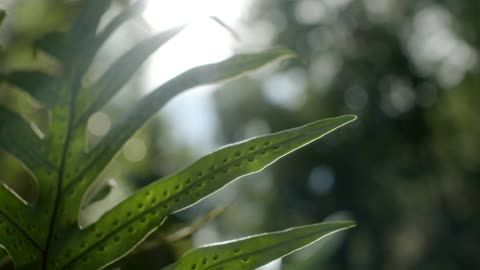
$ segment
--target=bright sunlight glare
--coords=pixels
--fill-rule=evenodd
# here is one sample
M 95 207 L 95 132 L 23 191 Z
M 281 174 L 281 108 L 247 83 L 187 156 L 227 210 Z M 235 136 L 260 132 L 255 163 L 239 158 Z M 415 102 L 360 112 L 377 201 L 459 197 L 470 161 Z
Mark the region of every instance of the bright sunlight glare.
M 164 82 L 170 78 L 189 68 L 200 65 L 219 61 L 224 59 L 231 55 L 235 40 L 229 32 L 209 17 L 214 16 L 219 18 L 225 23 L 234 27 L 238 22 L 248 7 L 248 0 L 238 1 L 212 0 L 208 1 L 184 0 L 169 1 L 159 0 L 150 0 L 144 13 L 144 17 L 147 22 L 155 32 L 163 31 L 177 26 L 186 25 L 188 26 L 176 37 L 159 50 L 152 58 L 148 85 L 154 87 L 160 83 Z
M 166 44 L 151 57 L 147 71 L 146 90 L 150 91 L 180 73 L 196 66 L 220 61 L 232 55 L 235 42 L 234 37 L 225 29 L 208 17 L 215 16 L 228 25 L 234 28 L 245 14 L 251 0 L 230 1 L 220 0 L 208 0 L 204 1 L 192 0 L 178 0 L 174 1 L 156 0 L 150 0 L 144 13 L 144 18 L 155 33 L 174 27 L 182 25 L 188 25 L 181 33 Z M 216 145 L 213 139 L 217 128 L 218 119 L 212 105 L 211 87 L 191 91 L 186 95 L 181 95 L 173 100 L 163 111 L 175 137 L 192 147 L 195 152 L 211 151 Z

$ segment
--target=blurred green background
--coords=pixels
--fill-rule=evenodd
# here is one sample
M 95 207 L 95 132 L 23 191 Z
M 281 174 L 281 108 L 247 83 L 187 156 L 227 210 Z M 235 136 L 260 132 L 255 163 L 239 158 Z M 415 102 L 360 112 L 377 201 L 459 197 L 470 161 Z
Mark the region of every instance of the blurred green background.
M 281 160 L 266 170 L 233 184 L 194 207 L 171 218 L 165 227 L 130 257 L 113 267 L 156 269 L 171 262 L 184 251 L 201 244 L 332 219 L 354 219 L 359 223 L 355 229 L 326 243 L 320 243 L 266 267 L 271 270 L 422 269 L 448 270 L 480 268 L 480 178 L 480 63 L 480 2 L 476 0 L 403 0 L 252 0 L 235 2 L 234 6 L 245 1 L 243 9 L 222 13 L 214 8 L 226 4 L 219 1 L 181 1 L 182 8 L 169 11 L 166 3 L 157 23 L 165 12 L 184 17 L 215 15 L 230 24 L 240 35 L 240 41 L 209 38 L 205 51 L 254 51 L 279 46 L 291 48 L 299 54 L 298 59 L 278 65 L 215 88 L 197 89 L 176 99 L 128 143 L 102 176 L 106 197 L 93 198 L 93 205 L 85 209 L 82 220 L 88 222 L 139 187 L 188 165 L 192 161 L 222 145 L 253 136 L 301 125 L 322 118 L 350 113 L 360 116 L 355 123 L 292 155 Z M 5 73 L 17 69 L 41 69 L 51 73 L 58 72 L 58 65 L 45 55 L 35 50 L 34 41 L 47 32 L 65 30 L 81 9 L 85 1 L 35 0 L 2 0 L 0 7 L 8 12 L 0 31 L 0 72 Z M 162 71 L 150 62 L 113 102 L 90 119 L 88 139 L 92 145 L 106 132 L 113 121 L 139 98 Z M 94 81 L 112 60 L 136 42 L 160 29 L 146 15 L 126 25 L 102 50 L 84 82 Z M 0 83 L 0 103 L 19 112 L 41 130 L 48 129 L 48 113 L 29 97 L 5 83 Z M 0 180 L 10 186 L 30 202 L 35 200 L 34 180 L 17 161 L 4 152 L 0 152 Z M 159 63 L 171 74 L 185 58 L 201 55 L 200 44 L 180 40 L 172 60 Z M 110 13 L 105 14 L 106 21 L 129 1 L 115 1 Z M 195 232 L 178 241 L 174 233 L 185 226 Z M 155 14 L 158 3 L 171 1 L 152 0 L 145 13 Z M 201 15 L 192 13 L 198 6 L 206 7 Z M 197 38 L 207 34 L 197 29 Z

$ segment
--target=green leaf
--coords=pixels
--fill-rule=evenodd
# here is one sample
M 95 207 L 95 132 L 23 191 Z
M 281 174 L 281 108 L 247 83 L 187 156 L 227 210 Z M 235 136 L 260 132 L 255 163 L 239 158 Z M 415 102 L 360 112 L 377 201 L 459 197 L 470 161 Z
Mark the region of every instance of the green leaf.
M 81 203 L 84 195 L 93 182 L 123 145 L 146 121 L 176 95 L 195 86 L 216 82 L 236 77 L 249 71 L 257 69 L 269 63 L 294 56 L 291 51 L 284 49 L 275 49 L 261 53 L 238 55 L 218 63 L 197 67 L 185 72 L 158 88 L 153 92 L 145 97 L 118 122 L 114 126 L 94 149 L 89 153 L 83 154 L 70 162 L 71 166 L 66 169 L 66 174 L 72 176 L 63 183 L 63 192 L 70 194 L 67 200 L 62 205 L 63 220 L 74 220 L 78 217 Z
M 91 46 L 99 42 L 95 42 L 97 29 L 101 18 L 110 5 L 111 0 L 87 0 L 83 10 L 73 23 L 69 31 L 65 33 L 59 32 L 55 32 L 49 33 L 34 42 L 34 46 L 44 51 L 50 55 L 56 58 L 63 64 L 66 70 L 75 69 L 75 75 L 82 76 L 90 64 L 93 57 L 101 44 L 97 46 Z
M 77 83 L 81 81 L 83 75 L 90 65 L 95 54 L 98 48 L 90 49 L 97 37 L 97 30 L 101 19 L 106 11 L 110 6 L 112 0 L 87 0 L 84 9 L 73 23 L 69 31 L 65 34 L 63 46 L 58 49 L 66 53 L 63 54 L 63 62 L 65 70 L 73 76 L 72 82 Z M 79 89 L 70 89 L 74 91 Z
M 283 156 L 314 141 L 340 127 L 356 119 L 352 114 L 340 117 L 322 120 L 300 127 L 248 140 L 222 148 L 217 151 L 202 158 L 189 167 L 173 175 L 157 181 L 137 192 L 105 215 L 95 224 L 80 232 L 74 231 L 67 234 L 71 237 L 62 241 L 62 245 L 57 248 L 63 252 L 68 251 L 72 261 L 65 259 L 65 254 L 56 254 L 58 263 L 70 269 L 87 269 L 96 266 L 104 266 L 123 256 L 132 249 L 160 225 L 168 215 L 190 206 L 216 191 L 239 177 L 259 171 Z
M 0 246 L 5 248 L 15 262 L 17 269 L 30 269 L 34 269 L 33 266 L 35 262 L 41 261 L 41 249 L 38 244 L 43 240 L 40 238 L 43 233 L 39 228 L 33 219 L 33 217 L 29 212 L 24 201 L 23 201 L 12 193 L 7 187 L 0 183 Z M 36 240 L 32 239 L 32 235 L 37 235 Z
M 52 82 L 56 79 L 54 77 L 38 71 L 16 71 L 6 75 L 0 74 L 0 80 L 3 80 L 11 84 L 16 86 L 27 93 L 34 98 L 47 107 L 51 108 L 54 106 L 57 99 L 57 94 L 54 90 L 55 88 L 47 86 L 52 86 Z
M 102 17 L 111 4 L 111 0 L 87 0 L 85 5 L 86 5 L 79 17 L 75 20 L 69 31 L 67 35 L 68 44 L 72 50 L 72 52 L 79 51 L 88 46 L 95 39 L 98 26 Z
M 46 146 L 43 141 L 39 139 L 29 126 L 19 115 L 0 106 L 0 147 L 22 162 L 35 175 L 39 185 L 39 198 L 51 197 L 54 186 L 53 180 L 49 175 L 54 175 L 55 166 L 47 159 Z M 40 245 L 45 242 L 46 237 L 44 230 L 48 224 L 46 220 L 47 217 L 36 212 L 32 208 L 26 207 L 26 203 L 13 194 L 11 190 L 0 184 L 0 208 L 11 211 L 5 214 L 15 221 L 25 234 L 32 238 L 36 244 Z
M 2 213 L 0 211 L 0 246 L 4 247 L 8 252 L 14 261 L 17 269 L 40 269 L 41 263 L 41 249 L 32 242 L 17 226 L 17 225 Z
M 99 49 L 104 42 L 110 37 L 112 33 L 116 31 L 122 24 L 136 16 L 140 15 L 143 11 L 146 6 L 146 0 L 138 0 L 133 4 L 125 9 L 123 12 L 118 15 L 113 19 L 108 24 L 96 38 L 92 47 L 95 51 Z
M 46 152 L 46 147 L 44 143 L 33 131 L 29 124 L 23 120 L 23 118 L 17 114 L 5 108 L 0 106 L 0 147 L 8 152 L 26 165 L 29 169 L 35 173 L 47 170 L 52 170 L 55 166 L 48 160 Z
M 0 147 L 20 161 L 31 171 L 37 181 L 38 187 L 38 199 L 36 203 L 38 207 L 25 209 L 18 201 L 18 197 L 12 195 L 10 191 L 3 186 L 0 190 L 0 208 L 2 205 L 11 205 L 7 208 L 12 211 L 10 216 L 26 234 L 38 245 L 44 244 L 46 240 L 45 232 L 49 225 L 49 216 L 44 214 L 42 211 L 47 206 L 41 203 L 52 201 L 52 195 L 55 191 L 57 166 L 48 158 L 48 148 L 44 141 L 39 138 L 33 131 L 31 127 L 20 115 L 0 106 Z
M 6 16 L 6 12 L 2 9 L 0 9 L 0 25 L 1 25 L 3 21 Z
M 109 70 L 91 87 L 82 92 L 80 98 L 81 108 L 83 109 L 79 114 L 79 120 L 77 125 L 82 125 L 87 121 L 89 116 L 98 110 L 113 97 L 132 76 L 137 72 L 140 67 L 149 56 L 183 29 L 183 27 L 178 27 L 153 36 L 141 42 L 128 51 L 114 62 Z M 88 99 L 90 102 L 82 101 Z
M 136 71 L 149 55 L 176 34 L 180 28 L 156 35 L 140 43 L 116 61 L 112 67 L 91 88 L 82 87 L 83 78 L 98 50 L 117 28 L 142 10 L 143 0 L 136 2 L 110 21 L 103 29 L 99 29 L 99 23 L 112 0 L 86 0 L 81 2 L 86 6 L 67 33 L 52 33 L 37 42 L 38 47 L 58 59 L 63 68 L 62 73 L 56 77 L 33 71 L 14 72 L 7 75 L 0 75 L 2 79 L 21 88 L 47 107 L 50 113 L 48 134 L 43 139 L 37 136 L 29 123 L 16 113 L 0 107 L 0 146 L 22 162 L 34 175 L 39 185 L 38 200 L 30 206 L 5 185 L 0 185 L 0 246 L 6 249 L 17 265 L 17 269 L 98 269 L 110 264 L 124 256 L 162 224 L 168 215 L 190 206 L 196 203 L 239 177 L 261 170 L 279 158 L 354 120 L 354 115 L 323 120 L 298 128 L 252 139 L 225 147 L 199 160 L 184 170 L 156 182 L 137 192 L 100 218 L 83 223 L 86 228 L 79 228 L 79 211 L 83 201 L 95 200 L 86 193 L 88 189 L 95 191 L 94 181 L 127 140 L 146 123 L 151 116 L 177 95 L 193 87 L 231 79 L 275 61 L 294 56 L 289 50 L 276 49 L 260 53 L 237 55 L 218 63 L 201 66 L 187 71 L 161 86 L 145 97 L 121 118 L 101 141 L 89 153 L 85 152 L 85 127 L 88 117 L 107 103 Z M 282 256 L 281 249 L 275 251 L 276 256 Z
M 48 33 L 35 41 L 34 44 L 35 49 L 39 49 L 50 55 L 54 57 L 64 64 L 66 60 L 67 62 L 68 52 L 65 47 L 66 45 L 66 34 L 59 32 L 52 32 Z
M 2 183 L 0 183 L 0 214 L 10 220 L 16 228 L 20 232 L 31 241 L 34 245 L 39 246 L 45 243 L 46 237 L 42 226 L 38 225 L 38 221 L 35 216 L 32 209 L 28 206 L 24 200 L 17 195 L 17 194 Z M 2 237 L 0 237 L 0 245 L 2 245 Z
M 186 254 L 176 263 L 164 269 L 166 270 L 226 270 L 252 270 L 264 265 L 274 260 L 285 256 L 312 243 L 321 239 L 326 236 L 356 226 L 353 222 L 348 222 L 322 223 L 288 229 L 283 231 L 262 234 L 241 239 L 211 245 L 192 250 Z
M 136 131 L 146 123 L 146 121 L 175 96 L 193 87 L 234 78 L 239 76 L 247 72 L 260 68 L 272 62 L 295 56 L 291 51 L 284 49 L 274 49 L 261 53 L 237 55 L 218 63 L 206 65 L 194 68 L 183 73 L 161 86 L 145 97 L 120 120 L 114 126 L 94 149 L 83 158 L 75 162 L 75 168 L 81 172 L 66 185 L 64 191 L 75 190 L 76 197 L 70 198 L 68 209 L 79 208 L 74 204 L 79 204 L 83 194 L 123 145 Z M 79 213 L 72 212 L 73 216 Z
M 140 15 L 146 5 L 145 0 L 139 0 L 127 8 L 122 12 L 110 21 L 104 29 L 97 35 L 93 31 L 90 40 L 87 42 L 87 46 L 78 49 L 80 52 L 78 61 L 81 66 L 76 68 L 82 73 L 90 66 L 94 57 L 98 51 L 101 47 L 116 30 L 124 23 L 135 16 Z M 88 96 L 93 101 L 91 94 L 96 94 L 100 90 L 94 87 L 93 91 L 83 91 L 80 93 Z M 133 63 L 118 62 L 118 60 L 115 64 L 127 65 L 131 65 Z M 118 79 L 122 77 L 118 77 L 112 78 L 111 77 L 107 79 Z M 82 95 L 78 98 L 82 101 Z M 103 6 L 100 8 L 105 8 L 109 6 Z M 131 58 L 129 60 L 135 60 L 137 59 Z M 85 105 L 81 104 L 82 108 Z M 94 16 L 100 15 L 99 13 Z M 138 67 L 134 68 L 138 70 Z

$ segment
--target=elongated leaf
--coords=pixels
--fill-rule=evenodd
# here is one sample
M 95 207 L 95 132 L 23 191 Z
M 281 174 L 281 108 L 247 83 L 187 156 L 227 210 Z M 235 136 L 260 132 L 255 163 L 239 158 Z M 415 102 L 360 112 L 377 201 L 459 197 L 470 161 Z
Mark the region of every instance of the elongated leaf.
M 46 238 L 43 232 L 44 232 L 44 228 L 36 222 L 40 221 L 36 219 L 31 208 L 27 206 L 26 202 L 6 186 L 2 183 L 0 183 L 0 214 L 8 218 L 10 222 L 14 223 L 18 230 L 32 241 L 35 245 L 40 246 L 45 243 Z M 0 237 L 0 246 L 2 243 L 2 237 Z
M 79 174 L 66 184 L 64 191 L 75 190 L 75 194 L 69 199 L 67 208 L 70 209 L 78 208 L 82 195 L 96 178 L 103 169 L 129 138 L 156 112 L 174 97 L 184 91 L 196 86 L 212 83 L 234 78 L 248 72 L 264 66 L 269 63 L 294 56 L 291 51 L 284 49 L 275 49 L 261 53 L 238 55 L 218 63 L 197 67 L 183 73 L 160 87 L 144 98 L 115 125 L 92 151 L 82 159 L 75 162 L 76 167 L 71 170 L 80 170 Z M 78 212 L 71 212 L 72 215 L 78 215 Z
M 46 87 L 51 86 L 55 78 L 51 76 L 41 72 L 35 71 L 16 71 L 7 75 L 0 75 L 0 80 L 4 80 L 11 84 L 16 86 L 27 93 L 34 98 L 44 105 L 49 108 L 53 107 L 57 99 L 57 94 L 54 87 L 48 88 Z
M 288 229 L 283 231 L 258 235 L 236 240 L 207 246 L 199 248 L 187 253 L 176 263 L 164 269 L 166 270 L 245 270 L 253 270 L 274 260 L 287 255 L 312 243 L 321 239 L 325 236 L 353 227 L 355 223 L 347 221 L 348 222 L 322 223 Z
M 75 77 L 70 79 L 75 83 L 80 81 L 91 63 L 96 51 L 90 49 L 96 38 L 97 30 L 101 19 L 105 12 L 109 7 L 112 0 L 87 0 L 84 8 L 82 12 L 72 25 L 70 29 L 65 36 L 65 41 L 63 51 L 67 53 L 64 54 L 64 68 Z M 75 88 L 73 90 L 79 90 Z
M 35 49 L 39 49 L 52 56 L 64 64 L 67 59 L 68 55 L 68 51 L 66 49 L 66 34 L 59 32 L 53 32 L 45 35 L 40 38 L 34 42 Z
M 0 107 L 0 147 L 4 149 L 26 165 L 31 170 L 36 173 L 42 171 L 54 168 L 53 164 L 47 158 L 45 146 L 42 140 L 34 133 L 29 124 L 24 121 L 19 115 L 3 107 Z
M 37 181 L 39 194 L 38 199 L 39 206 L 37 210 L 41 210 L 48 206 L 42 203 L 52 201 L 52 195 L 55 190 L 57 173 L 56 175 L 57 165 L 49 158 L 49 148 L 45 141 L 41 140 L 33 131 L 29 124 L 23 120 L 21 116 L 5 108 L 0 106 L 0 148 L 2 148 L 24 164 L 33 174 Z M 44 232 L 46 227 L 48 227 L 47 216 L 40 213 L 31 211 L 32 220 L 36 220 L 40 226 L 35 226 L 37 235 L 33 235 L 32 238 L 35 238 L 39 243 L 44 241 L 45 237 Z M 29 222 L 34 225 L 35 221 Z
M 117 16 L 97 35 L 92 35 L 88 42 L 88 46 L 84 46 L 78 49 L 81 51 L 78 62 L 80 66 L 76 68 L 82 73 L 90 66 L 96 54 L 101 47 L 110 36 L 124 23 L 133 17 L 140 14 L 143 10 L 145 6 L 145 0 L 141 0 L 136 2 L 132 5 L 126 8 L 122 13 Z M 99 89 L 95 88 L 90 91 L 85 91 L 90 89 L 86 89 L 80 94 L 83 94 L 90 98 L 89 100 L 93 100 L 91 95 L 91 94 L 95 94 L 93 97 L 96 97 Z M 129 66 L 134 63 L 117 62 L 113 65 L 120 64 L 123 66 L 127 65 Z M 109 77 L 111 83 L 113 79 L 117 80 L 122 78 L 120 77 Z M 133 58 L 127 60 L 134 61 L 139 61 Z M 82 100 L 86 96 L 80 96 L 79 99 Z M 85 107 L 84 103 L 79 106 Z M 106 9 L 106 6 L 101 7 Z M 138 67 L 134 68 L 138 70 Z
M 114 127 L 90 153 L 83 155 L 75 161 L 70 162 L 71 166 L 66 168 L 66 174 L 72 176 L 68 179 L 65 179 L 63 191 L 69 194 L 68 200 L 62 201 L 63 215 L 62 220 L 70 222 L 78 217 L 82 199 L 87 190 L 93 182 L 122 146 L 151 116 L 176 95 L 188 89 L 198 85 L 216 82 L 239 76 L 247 72 L 261 67 L 269 63 L 290 57 L 294 55 L 291 51 L 283 49 L 275 49 L 263 53 L 239 55 L 215 64 L 211 64 L 191 69 L 165 84 L 146 97 L 117 123 Z
M 11 217 L 21 218 L 12 212 L 16 210 L 9 205 L 1 205 L 4 206 L 0 210 L 0 246 L 5 247 L 16 264 L 17 269 L 38 269 L 41 264 L 41 248 L 26 234 L 25 230 L 18 225 Z M 1 190 L 5 190 L 2 184 L 0 185 L 0 195 L 2 200 L 5 200 L 4 194 Z M 15 198 L 11 205 L 15 205 Z
M 126 22 L 130 19 L 141 14 L 146 6 L 146 0 L 139 0 L 127 8 L 110 22 L 108 24 L 96 38 L 91 47 L 96 51 L 101 47 L 101 46 L 122 24 Z
M 54 184 L 53 180 L 50 176 L 54 175 L 55 166 L 48 160 L 46 152 L 46 146 L 43 141 L 38 138 L 31 128 L 19 115 L 0 106 L 0 146 L 19 160 L 28 168 L 33 172 L 39 182 L 39 198 L 51 197 L 52 191 Z M 41 215 L 30 208 L 26 207 L 25 202 L 20 201 L 18 197 L 13 195 L 5 186 L 0 185 L 0 207 L 4 206 L 2 209 L 11 211 L 4 215 L 7 215 L 18 224 L 21 229 L 39 245 L 45 242 L 46 237 L 44 231 L 48 224 L 44 215 Z
M 6 16 L 6 12 L 2 9 L 0 9 L 0 25 L 1 25 L 3 21 Z
M 76 222 L 79 215 L 80 207 L 83 197 L 87 190 L 99 174 L 125 142 L 158 110 L 166 103 L 177 94 L 200 83 L 208 83 L 228 79 L 265 65 L 273 61 L 289 57 L 293 55 L 290 51 L 283 49 L 277 49 L 263 53 L 242 55 L 238 55 L 219 63 L 198 67 L 186 72 L 167 84 L 159 88 L 152 94 L 144 98 L 142 102 L 131 110 L 124 119 L 117 124 L 113 132 L 111 131 L 93 151 L 76 160 L 69 161 L 70 166 L 66 167 L 65 174 L 70 177 L 63 179 L 63 192 L 67 194 L 60 204 L 60 214 L 59 224 L 65 224 L 61 227 L 61 231 L 69 226 L 77 227 Z
M 70 269 L 84 269 L 99 265 L 103 266 L 121 257 L 133 248 L 161 224 L 167 215 L 190 206 L 238 178 L 261 170 L 279 158 L 305 145 L 354 120 L 355 116 L 347 115 L 345 116 L 318 121 L 304 126 L 252 139 L 225 147 L 199 160 L 189 167 L 176 174 L 156 182 L 139 191 L 109 212 L 94 225 L 80 232 L 69 233 L 70 237 L 66 242 L 64 238 L 62 242 L 67 246 L 59 246 L 58 262 Z M 68 250 L 72 261 L 65 259 L 64 250 Z
M 95 38 L 97 30 L 100 20 L 110 5 L 112 0 L 87 0 L 86 6 L 80 15 L 75 21 L 71 27 L 68 33 L 67 40 L 68 38 L 68 43 L 74 51 L 78 50 L 89 45 Z
M 79 114 L 79 125 L 83 124 L 87 121 L 88 117 L 108 102 L 121 88 L 138 70 L 147 58 L 160 47 L 177 34 L 184 27 L 178 27 L 151 37 L 141 42 L 128 51 L 121 57 L 114 62 L 109 70 L 90 88 L 83 92 L 81 98 L 85 100 L 86 98 L 91 102 L 79 101 L 82 103 L 87 103 L 81 108 L 83 109 Z
M 125 22 L 136 15 L 140 14 L 145 5 L 145 0 L 138 1 L 119 15 L 114 18 L 98 35 L 95 35 L 99 21 L 105 10 L 110 5 L 110 1 L 101 0 L 93 1 L 90 0 L 81 16 L 77 19 L 71 29 L 68 33 L 55 32 L 49 33 L 39 39 L 35 42 L 35 47 L 40 49 L 53 56 L 68 66 L 69 62 L 73 62 L 78 58 L 83 63 L 79 71 L 83 72 L 91 63 L 97 51 L 111 35 L 115 31 Z M 76 54 L 68 54 L 72 51 L 76 51 Z

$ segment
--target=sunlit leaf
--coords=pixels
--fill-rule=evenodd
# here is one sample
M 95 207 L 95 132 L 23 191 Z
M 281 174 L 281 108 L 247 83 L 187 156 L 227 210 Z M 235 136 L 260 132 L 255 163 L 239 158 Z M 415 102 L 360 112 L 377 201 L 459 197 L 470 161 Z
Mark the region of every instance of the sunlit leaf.
M 348 222 L 322 223 L 292 228 L 282 231 L 251 236 L 245 238 L 207 246 L 199 248 L 189 252 L 185 255 L 176 263 L 164 269 L 166 270 L 205 270 L 209 269 L 214 270 L 253 270 L 274 260 L 283 257 L 316 241 L 328 235 L 353 227 L 355 223 L 346 221 Z
M 99 80 L 91 85 L 84 85 L 86 73 L 101 46 L 123 23 L 140 14 L 145 2 L 141 0 L 130 5 L 102 27 L 101 22 L 112 0 L 86 0 L 79 3 L 85 6 L 68 31 L 51 33 L 36 41 L 37 48 L 58 59 L 61 67 L 55 77 L 36 71 L 14 71 L 9 74 L 0 75 L 0 79 L 23 90 L 45 106 L 48 113 L 48 133 L 36 134 L 37 128 L 13 111 L 0 107 L 0 147 L 24 164 L 33 175 L 38 185 L 38 199 L 29 205 L 6 185 L 0 184 L 0 246 L 6 249 L 16 265 L 17 269 L 99 269 L 118 260 L 134 248 L 163 223 L 167 216 L 195 204 L 238 178 L 261 170 L 276 160 L 301 147 L 354 120 L 355 116 L 350 115 L 322 120 L 300 127 L 251 139 L 224 147 L 208 155 L 177 173 L 157 181 L 138 191 L 105 214 L 82 224 L 85 228 L 79 228 L 79 215 L 82 202 L 92 202 L 109 192 L 102 193 L 101 185 L 95 186 L 94 182 L 120 149 L 149 119 L 175 96 L 189 89 L 234 78 L 273 62 L 294 56 L 290 50 L 274 49 L 258 53 L 236 55 L 220 62 L 192 68 L 155 89 L 132 107 L 90 151 L 85 150 L 85 128 L 87 120 L 113 98 L 152 53 L 179 32 L 182 28 L 173 29 L 146 39 L 118 58 Z M 253 266 L 284 255 L 342 227 L 320 229 L 319 225 L 265 235 L 239 241 L 244 251 L 253 252 L 247 264 Z M 178 265 L 194 260 L 216 248 L 201 248 L 189 254 Z M 227 256 L 238 261 L 234 254 L 218 253 L 219 267 L 228 266 Z M 253 240 L 268 239 L 263 250 L 251 244 Z
M 225 80 L 237 77 L 245 73 L 259 68 L 269 63 L 290 57 L 294 55 L 291 51 L 284 49 L 275 49 L 261 53 L 237 55 L 218 63 L 197 67 L 185 72 L 161 86 L 153 92 L 145 97 L 121 119 L 112 128 L 96 147 L 82 158 L 74 162 L 75 166 L 71 167 L 72 173 L 78 172 L 75 176 L 65 183 L 64 191 L 70 193 L 73 189 L 75 192 L 64 205 L 67 220 L 77 216 L 83 195 L 101 172 L 128 139 L 141 127 L 161 108 L 174 97 L 184 91 L 196 86 Z
M 68 250 L 71 257 L 76 258 L 71 261 L 65 259 L 65 254 L 58 254 L 58 263 L 70 269 L 80 269 L 106 265 L 126 254 L 161 224 L 168 215 L 190 206 L 211 194 L 239 177 L 259 171 L 281 157 L 316 140 L 338 128 L 354 120 L 355 116 L 347 115 L 345 116 L 318 121 L 304 126 L 244 141 L 239 143 L 227 146 L 202 158 L 187 168 L 173 175 L 160 180 L 142 189 L 110 211 L 95 224 L 80 232 L 76 231 L 69 233 L 71 236 L 59 250 Z M 83 248 L 78 243 L 84 243 Z
M 81 94 L 80 99 L 88 100 L 83 102 L 80 100 L 80 103 L 84 103 L 78 117 L 79 119 L 80 125 L 86 122 L 89 116 L 98 110 L 110 100 L 133 75 L 137 72 L 140 67 L 149 56 L 183 29 L 183 27 L 178 27 L 153 36 L 141 42 L 128 51 L 114 62 L 101 78 L 89 88 L 84 90 Z

